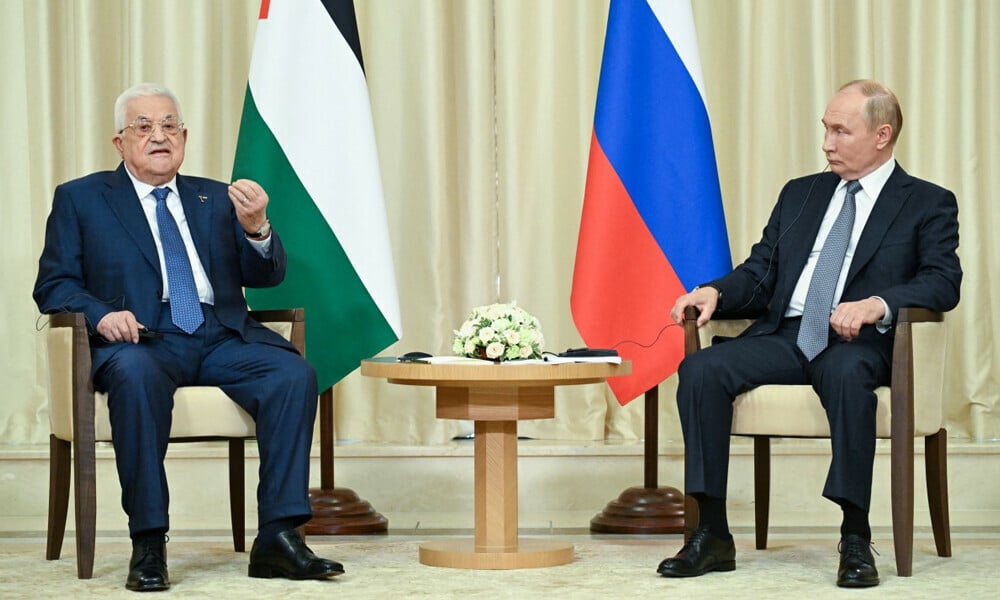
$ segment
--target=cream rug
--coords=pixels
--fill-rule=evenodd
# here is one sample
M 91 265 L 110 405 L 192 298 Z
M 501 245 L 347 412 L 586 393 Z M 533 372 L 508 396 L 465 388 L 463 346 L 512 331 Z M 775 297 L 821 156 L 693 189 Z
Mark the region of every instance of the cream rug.
M 773 536 L 767 551 L 754 550 L 751 533 L 737 533 L 737 571 L 683 580 L 661 578 L 654 572 L 660 560 L 680 548 L 679 536 L 595 536 L 578 532 L 562 535 L 524 537 L 565 540 L 575 544 L 574 562 L 560 567 L 506 571 L 476 571 L 423 566 L 418 561 L 418 544 L 440 536 L 411 534 L 376 537 L 310 537 L 309 544 L 317 554 L 344 562 L 346 574 L 333 580 L 300 582 L 251 579 L 246 576 L 248 554 L 236 554 L 224 537 L 174 537 L 167 547 L 172 589 L 152 598 L 338 598 L 361 599 L 447 598 L 465 599 L 530 598 L 597 598 L 604 599 L 666 597 L 682 599 L 767 598 L 990 598 L 1000 589 L 1000 542 L 997 535 L 972 534 L 953 538 L 954 558 L 938 558 L 930 537 L 916 538 L 913 577 L 897 578 L 890 535 L 876 536 L 877 561 L 883 584 L 871 590 L 841 590 L 834 585 L 837 561 L 835 536 L 805 535 Z M 76 598 L 137 598 L 137 594 L 123 589 L 130 546 L 126 540 L 99 540 L 93 579 L 76 579 L 74 539 L 69 535 L 60 561 L 44 561 L 44 540 L 0 537 L 0 599 Z

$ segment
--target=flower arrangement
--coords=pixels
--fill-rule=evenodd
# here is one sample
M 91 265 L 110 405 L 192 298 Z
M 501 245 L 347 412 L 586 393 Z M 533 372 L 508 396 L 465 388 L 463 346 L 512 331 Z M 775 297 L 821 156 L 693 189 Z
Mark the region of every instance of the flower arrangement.
M 453 348 L 455 354 L 497 361 L 540 358 L 544 339 L 538 319 L 512 302 L 508 304 L 493 304 L 474 308 L 469 317 L 455 333 Z

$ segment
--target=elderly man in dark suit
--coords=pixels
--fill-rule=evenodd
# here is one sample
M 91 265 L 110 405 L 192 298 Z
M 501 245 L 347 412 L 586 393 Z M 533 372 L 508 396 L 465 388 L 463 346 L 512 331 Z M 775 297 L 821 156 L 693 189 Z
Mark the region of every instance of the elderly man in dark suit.
M 793 180 L 785 185 L 762 235 L 748 259 L 727 275 L 678 298 L 670 313 L 674 321 L 681 324 L 686 307 L 699 308 L 698 326 L 718 312 L 753 312 L 763 315 L 736 339 L 709 347 L 685 359 L 679 369 L 678 406 L 686 448 L 686 488 L 699 504 L 700 524 L 677 555 L 664 560 L 657 571 L 664 576 L 687 577 L 735 569 L 735 550 L 725 511 L 732 404 L 737 394 L 762 384 L 809 384 L 817 391 L 828 416 L 832 439 L 832 459 L 823 494 L 841 507 L 843 514 L 837 584 L 843 587 L 871 587 L 880 582 L 870 548 L 869 509 L 875 448 L 876 387 L 889 383 L 894 314 L 900 307 L 922 307 L 945 312 L 958 304 L 962 272 L 956 251 L 958 244 L 957 202 L 952 192 L 909 175 L 896 163 L 893 152 L 902 124 L 901 110 L 893 92 L 874 80 L 857 80 L 844 85 L 831 99 L 822 120 L 825 131 L 823 148 L 831 170 Z
M 115 171 L 98 172 L 60 185 L 56 189 L 34 291 L 35 301 L 42 312 L 83 312 L 90 327 L 94 386 L 107 393 L 117 467 L 133 545 L 126 587 L 137 592 L 169 588 L 165 548 L 168 519 L 168 489 L 163 465 L 171 424 L 172 396 L 178 386 L 203 385 L 220 387 L 255 419 L 261 461 L 258 494 L 259 530 L 250 555 L 249 576 L 321 579 L 344 573 L 341 564 L 314 556 L 295 529 L 311 518 L 308 491 L 309 458 L 317 400 L 316 372 L 285 339 L 250 319 L 242 288 L 277 286 L 284 278 L 287 255 L 266 217 L 267 193 L 254 181 L 240 180 L 230 184 L 179 174 L 187 137 L 178 101 L 172 92 L 156 84 L 141 84 L 124 91 L 116 100 L 114 145 L 123 160 Z M 156 340 L 139 334 L 154 330 Z

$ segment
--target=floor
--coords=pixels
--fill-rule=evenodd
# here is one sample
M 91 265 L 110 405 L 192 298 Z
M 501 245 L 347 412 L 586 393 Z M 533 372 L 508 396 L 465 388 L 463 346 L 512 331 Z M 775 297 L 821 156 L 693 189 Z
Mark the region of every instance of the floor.
M 912 578 L 897 577 L 890 531 L 875 531 L 874 539 L 882 582 L 876 590 L 845 590 L 835 587 L 837 532 L 791 529 L 771 531 L 768 550 L 755 550 L 752 530 L 736 530 L 737 571 L 682 580 L 662 578 L 654 572 L 660 560 L 680 549 L 680 535 L 633 536 L 592 534 L 582 529 L 522 531 L 521 538 L 565 541 L 574 544 L 574 560 L 568 565 L 535 569 L 483 571 L 423 566 L 417 559 L 421 542 L 471 536 L 471 531 L 401 531 L 382 536 L 312 536 L 307 542 L 317 554 L 343 562 L 347 573 L 333 580 L 300 582 L 250 579 L 246 575 L 247 555 L 236 555 L 225 532 L 172 533 L 167 549 L 172 588 L 167 594 L 189 598 L 352 598 L 465 598 L 646 598 L 651 596 L 719 599 L 727 597 L 778 598 L 840 598 L 864 596 L 871 598 L 991 598 L 1000 585 L 1000 530 L 953 530 L 953 558 L 938 558 L 930 532 L 916 531 Z M 44 561 L 44 533 L 0 533 L 0 599 L 135 597 L 123 587 L 131 545 L 123 536 L 99 535 L 93 579 L 77 580 L 72 532 L 68 534 L 60 561 Z

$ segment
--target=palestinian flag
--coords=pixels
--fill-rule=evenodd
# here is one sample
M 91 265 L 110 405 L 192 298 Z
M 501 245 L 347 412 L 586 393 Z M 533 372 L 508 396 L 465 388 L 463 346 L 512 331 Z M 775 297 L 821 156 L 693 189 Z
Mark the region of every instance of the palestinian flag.
M 373 355 L 399 339 L 401 328 L 398 301 L 372 118 L 353 3 L 349 0 L 262 0 L 232 177 L 258 181 L 270 197 L 268 216 L 289 254 L 286 280 L 274 289 L 246 289 L 247 302 L 255 309 L 305 307 L 309 361 L 317 371 L 320 391 L 328 388 L 359 366 L 360 360 Z

